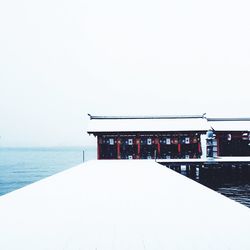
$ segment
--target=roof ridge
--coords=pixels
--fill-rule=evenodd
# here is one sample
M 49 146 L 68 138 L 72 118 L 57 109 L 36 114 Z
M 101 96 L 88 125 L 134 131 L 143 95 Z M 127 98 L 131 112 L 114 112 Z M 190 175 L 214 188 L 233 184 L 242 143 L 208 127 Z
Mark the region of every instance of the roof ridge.
M 201 118 L 205 118 L 205 114 L 199 115 L 171 115 L 153 116 L 98 116 L 87 114 L 89 115 L 91 120 L 93 119 L 106 120 L 114 120 L 131 119 L 192 119 Z
M 250 117 L 230 117 L 232 118 L 226 117 L 228 118 L 207 118 L 207 121 L 250 121 Z

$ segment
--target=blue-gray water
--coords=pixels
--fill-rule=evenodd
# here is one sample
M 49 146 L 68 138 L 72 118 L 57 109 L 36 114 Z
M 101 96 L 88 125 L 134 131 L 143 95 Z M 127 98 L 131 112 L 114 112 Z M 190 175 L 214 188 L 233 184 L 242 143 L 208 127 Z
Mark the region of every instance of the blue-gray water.
M 72 147 L 59 147 L 57 148 L 0 148 L 0 195 L 3 195 L 49 176 L 67 169 L 83 162 L 83 149 L 85 152 L 85 161 L 89 160 L 96 159 L 96 148 Z M 237 178 L 225 179 L 211 177 L 203 179 L 195 179 L 199 182 L 249 207 L 250 207 L 250 181 L 247 179 L 241 180 L 243 179 L 236 177 Z
M 67 169 L 83 162 L 83 149 L 85 152 L 84 156 L 86 160 L 96 159 L 96 152 L 95 148 L 67 147 L 58 147 L 56 148 L 0 148 L 0 195 L 2 195 L 20 188 L 49 176 Z

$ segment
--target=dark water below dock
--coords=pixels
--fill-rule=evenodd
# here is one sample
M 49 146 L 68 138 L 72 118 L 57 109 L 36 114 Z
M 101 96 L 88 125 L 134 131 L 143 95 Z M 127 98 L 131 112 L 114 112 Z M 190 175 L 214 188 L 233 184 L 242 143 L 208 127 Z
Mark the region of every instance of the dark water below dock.
M 243 184 L 237 184 L 233 183 L 231 184 L 224 184 L 224 186 L 216 188 L 215 190 L 220 193 L 244 205 L 245 205 L 250 208 L 250 184 L 246 183 L 248 184 L 241 183 Z
M 199 170 L 197 169 L 195 175 L 190 175 L 185 171 L 181 171 L 182 174 L 220 193 L 225 196 L 238 202 L 250 208 L 250 168 L 248 165 L 244 170 L 244 166 L 239 169 L 233 167 L 223 168 L 215 170 L 207 169 Z M 243 171 L 246 170 L 248 171 Z

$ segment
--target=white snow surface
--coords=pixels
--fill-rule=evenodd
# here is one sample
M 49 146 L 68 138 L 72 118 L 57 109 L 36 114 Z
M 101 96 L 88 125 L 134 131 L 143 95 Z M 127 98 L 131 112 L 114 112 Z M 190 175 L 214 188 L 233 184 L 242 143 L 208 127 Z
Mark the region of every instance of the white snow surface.
M 234 156 L 229 156 L 231 157 L 225 156 L 227 157 L 221 157 L 205 158 L 201 158 L 179 159 L 156 159 L 157 162 L 178 163 L 216 163 L 216 162 L 221 163 L 235 163 L 246 162 L 250 162 L 250 157 L 248 156 L 242 156 L 238 157 Z
M 216 131 L 250 131 L 250 121 L 208 121 L 208 124 Z
M 0 249 L 7 250 L 17 249 L 30 250 L 55 250 L 59 249 L 86 250 L 143 250 L 190 249 L 194 250 L 209 249 L 225 249 L 250 250 L 250 209 L 215 192 L 153 161 L 145 160 L 136 160 L 130 161 L 122 160 L 100 161 L 88 162 L 0 197 Z
M 187 118 L 185 119 L 125 119 L 127 120 L 121 119 L 106 119 L 108 120 L 103 119 L 97 120 L 99 119 L 93 119 L 89 121 L 87 132 L 91 133 L 96 132 L 149 132 L 172 131 L 206 131 L 210 129 L 210 127 L 206 119 L 198 118 Z

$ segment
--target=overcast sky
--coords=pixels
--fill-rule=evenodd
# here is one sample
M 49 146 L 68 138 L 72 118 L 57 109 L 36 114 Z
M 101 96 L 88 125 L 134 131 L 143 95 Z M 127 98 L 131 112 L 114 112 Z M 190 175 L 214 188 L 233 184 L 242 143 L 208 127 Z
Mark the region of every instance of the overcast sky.
M 96 114 L 128 115 L 135 114 L 157 115 L 178 114 L 201 114 L 205 112 L 210 116 L 249 116 L 250 48 L 250 1 L 215 0 L 205 1 L 198 0 L 152 1 L 128 0 L 124 1 L 114 0 L 45 0 L 41 1 L 27 0 L 0 1 L 0 146 L 46 146 L 85 145 L 96 143 L 94 139 L 86 134 L 87 113 Z

